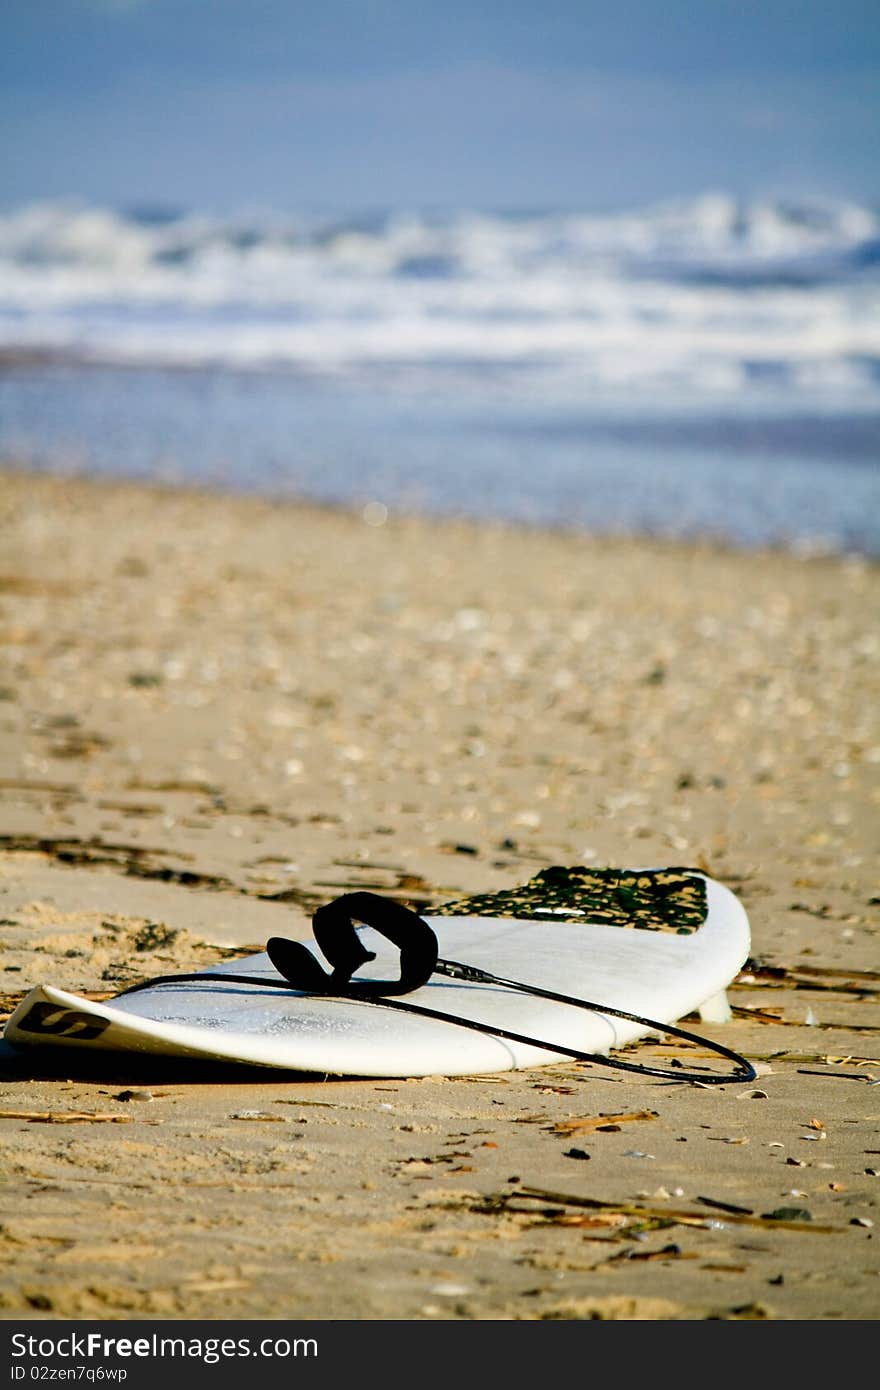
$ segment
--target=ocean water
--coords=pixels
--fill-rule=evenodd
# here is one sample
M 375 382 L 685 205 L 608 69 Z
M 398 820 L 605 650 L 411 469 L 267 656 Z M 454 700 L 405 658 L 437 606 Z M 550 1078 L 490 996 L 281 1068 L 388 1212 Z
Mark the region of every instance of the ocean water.
M 773 544 L 880 554 L 880 214 L 870 207 L 836 201 L 742 203 L 714 193 L 697 199 L 611 212 L 293 214 L 261 209 L 223 218 L 193 211 L 121 210 L 64 202 L 15 208 L 0 214 L 0 459 L 20 466 L 209 484 L 327 501 L 639 534 L 712 537 L 739 546 Z

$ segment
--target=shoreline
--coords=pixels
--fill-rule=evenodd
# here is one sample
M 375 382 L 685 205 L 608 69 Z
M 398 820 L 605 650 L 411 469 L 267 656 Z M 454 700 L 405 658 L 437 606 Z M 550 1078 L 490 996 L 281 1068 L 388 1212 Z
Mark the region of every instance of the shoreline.
M 272 932 L 309 936 L 313 906 L 349 888 L 370 886 L 417 906 L 517 886 L 548 864 L 698 864 L 738 893 L 752 920 L 752 965 L 732 990 L 733 1022 L 696 1029 L 761 1063 L 756 1086 L 669 1087 L 566 1063 L 493 1077 L 373 1083 L 253 1075 L 184 1080 L 148 1065 L 139 1100 L 124 1100 L 125 1063 L 97 1077 L 56 1072 L 0 1050 L 0 1144 L 20 1202 L 6 1225 L 0 1318 L 689 1319 L 876 1319 L 878 1167 L 880 1144 L 876 845 L 880 735 L 876 710 L 880 568 L 871 556 L 839 556 L 391 514 L 377 527 L 358 509 L 158 484 L 4 470 L 0 476 L 0 909 L 6 1004 L 40 981 L 93 991 L 261 946 Z M 705 1197 L 762 1215 L 786 1207 L 810 1213 L 797 1227 L 680 1223 Z M 573 1162 L 564 1126 L 588 1115 L 654 1113 L 588 1140 L 591 1163 Z M 531 1210 L 526 1187 L 605 1203 L 593 1223 Z M 113 1113 L 118 1122 L 41 1123 L 30 1114 Z M 638 1232 L 622 1207 L 667 1209 Z
M 211 503 L 285 509 L 293 513 L 337 516 L 378 531 L 388 523 L 410 528 L 432 528 L 529 536 L 580 542 L 592 547 L 635 547 L 757 559 L 775 557 L 798 563 L 828 563 L 880 569 L 880 552 L 841 548 L 818 536 L 768 542 L 737 541 L 721 533 L 700 530 L 688 535 L 656 530 L 593 530 L 577 522 L 566 523 L 421 508 L 393 502 L 388 505 L 372 497 L 365 500 L 322 499 L 299 492 L 247 486 L 228 481 L 108 474 L 86 468 L 34 464 L 0 455 L 0 489 L 6 480 L 19 488 L 39 479 L 49 487 L 128 491 L 161 497 L 189 497 Z M 364 512 L 377 508 L 386 514 L 382 520 L 368 519 Z

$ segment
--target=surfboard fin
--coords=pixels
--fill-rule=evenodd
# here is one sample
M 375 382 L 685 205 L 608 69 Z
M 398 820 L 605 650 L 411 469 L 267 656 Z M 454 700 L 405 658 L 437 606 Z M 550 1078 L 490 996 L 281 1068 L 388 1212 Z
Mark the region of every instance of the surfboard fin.
M 731 1021 L 732 1013 L 726 992 L 724 989 L 703 1003 L 698 1010 L 700 1019 L 704 1022 L 711 1023 L 725 1023 Z

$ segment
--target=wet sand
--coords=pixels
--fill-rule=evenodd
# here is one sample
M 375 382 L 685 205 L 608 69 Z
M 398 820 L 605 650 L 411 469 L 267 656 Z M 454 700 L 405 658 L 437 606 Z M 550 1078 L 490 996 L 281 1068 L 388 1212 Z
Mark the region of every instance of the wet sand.
M 0 1313 L 5 1319 L 875 1319 L 880 1309 L 878 1210 L 880 1151 L 878 898 L 878 567 L 862 560 L 578 535 L 340 511 L 188 491 L 29 476 L 0 475 L 0 928 L 5 1012 L 40 981 L 103 994 L 148 976 L 231 958 L 277 934 L 307 936 L 316 905 L 360 885 L 423 908 L 469 893 L 516 887 L 546 864 L 699 864 L 739 894 L 752 920 L 752 958 L 731 990 L 732 1022 L 691 1026 L 753 1059 L 758 1082 L 703 1089 L 568 1063 L 501 1076 L 372 1082 L 110 1061 L 99 1071 L 1 1047 L 0 1138 L 4 1184 Z M 627 1055 L 649 1061 L 696 1057 L 688 1048 L 644 1042 Z

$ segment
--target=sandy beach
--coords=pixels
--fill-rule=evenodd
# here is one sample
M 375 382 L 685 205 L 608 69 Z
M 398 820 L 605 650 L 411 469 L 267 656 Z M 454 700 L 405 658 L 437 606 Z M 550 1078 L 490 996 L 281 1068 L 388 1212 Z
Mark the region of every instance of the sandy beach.
M 582 535 L 316 507 L 166 488 L 8 472 L 0 475 L 0 932 L 4 1015 L 38 982 L 98 993 L 260 949 L 273 933 L 308 938 L 313 909 L 352 887 L 371 887 L 421 910 L 465 894 L 517 887 L 545 865 L 698 865 L 739 894 L 752 922 L 752 957 L 731 990 L 732 1022 L 688 1025 L 751 1058 L 757 1082 L 702 1089 L 569 1062 L 505 1075 L 373 1082 L 114 1061 L 91 1073 L 71 1060 L 0 1051 L 0 1139 L 4 1177 L 0 1314 L 4 1319 L 871 1320 L 880 1314 L 880 932 L 878 871 L 880 578 L 876 564 L 857 558 Z M 694 1056 L 668 1041 L 631 1049 L 644 1061 Z

